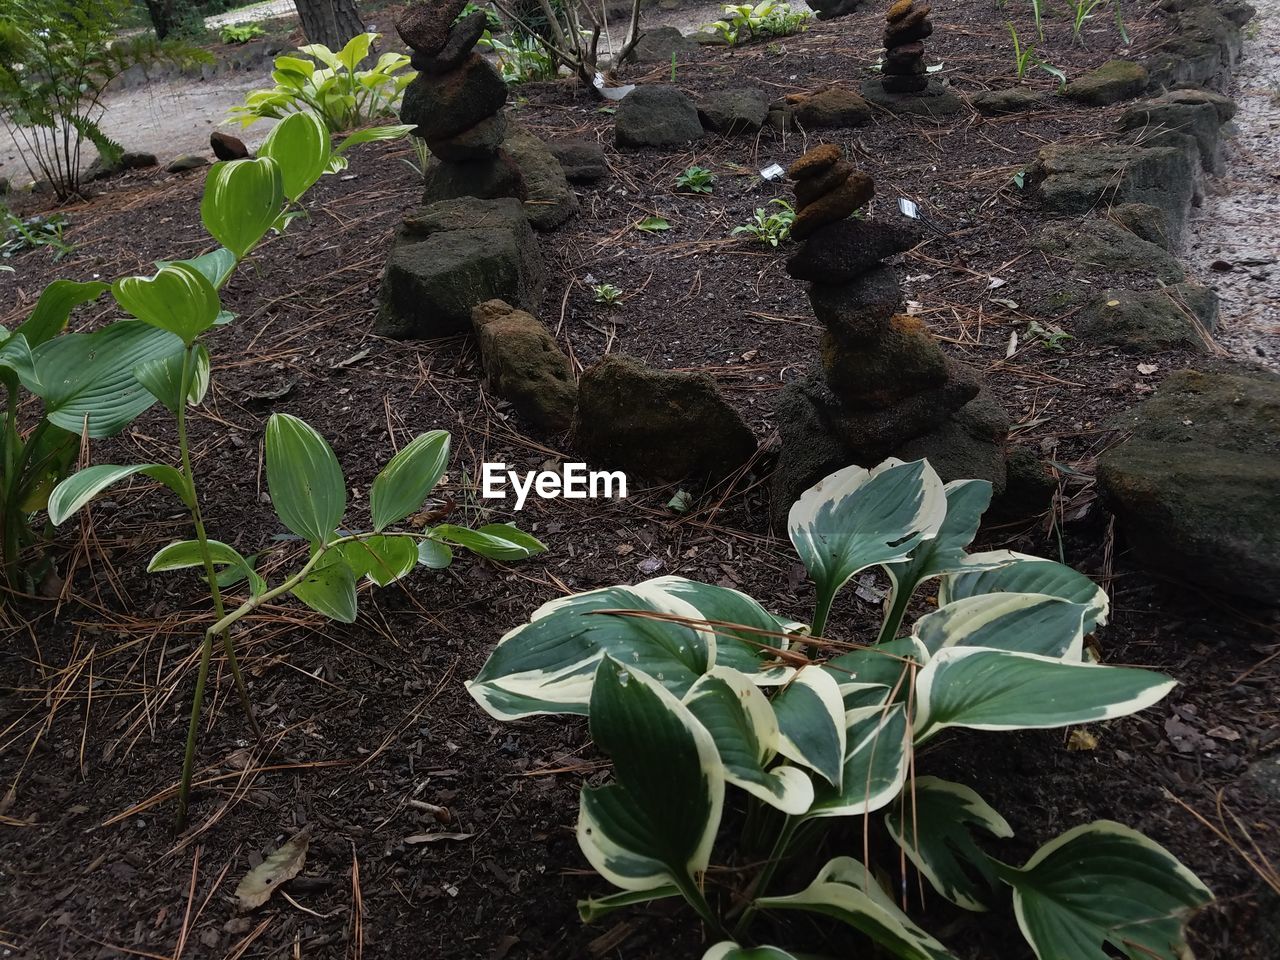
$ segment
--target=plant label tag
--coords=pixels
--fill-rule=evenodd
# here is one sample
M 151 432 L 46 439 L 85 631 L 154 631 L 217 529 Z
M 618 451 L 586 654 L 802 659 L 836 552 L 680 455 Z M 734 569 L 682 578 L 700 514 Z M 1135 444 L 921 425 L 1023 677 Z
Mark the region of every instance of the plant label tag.
M 897 202 L 899 210 L 904 216 L 914 219 L 919 219 L 919 213 L 918 206 L 915 202 L 905 198 L 899 198 Z
M 760 176 L 767 181 L 775 181 L 782 178 L 785 173 L 785 168 L 779 164 L 775 163 L 760 170 Z

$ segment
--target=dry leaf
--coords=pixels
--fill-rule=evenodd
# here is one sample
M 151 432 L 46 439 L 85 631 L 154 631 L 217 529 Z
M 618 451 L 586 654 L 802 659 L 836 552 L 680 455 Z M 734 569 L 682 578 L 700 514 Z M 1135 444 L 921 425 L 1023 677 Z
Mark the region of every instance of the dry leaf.
M 1234 742 L 1241 739 L 1240 733 L 1233 729 L 1225 726 L 1220 725 L 1206 731 L 1206 735 L 1214 738 Z
M 1155 373 L 1159 368 L 1157 364 L 1143 363 L 1137 364 L 1137 371 L 1143 375 L 1150 375 Z
M 403 842 L 409 845 L 429 843 L 448 840 L 457 841 L 470 839 L 473 835 L 472 833 L 446 832 L 439 832 L 435 833 L 417 834 L 405 838 Z
M 298 875 L 304 866 L 310 838 L 310 828 L 304 828 L 252 870 L 242 879 L 235 890 L 241 909 L 248 910 L 253 909 L 265 903 L 279 886 Z
M 1075 729 L 1070 732 L 1067 742 L 1067 751 L 1091 751 L 1096 749 L 1098 745 L 1098 741 L 1096 737 L 1087 731 L 1082 729 Z

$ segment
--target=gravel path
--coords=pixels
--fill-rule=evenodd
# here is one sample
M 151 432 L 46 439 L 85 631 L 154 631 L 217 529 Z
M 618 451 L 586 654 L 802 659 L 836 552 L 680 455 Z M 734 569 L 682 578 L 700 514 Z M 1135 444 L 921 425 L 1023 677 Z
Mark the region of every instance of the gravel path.
M 274 19 L 296 16 L 296 9 L 293 0 L 269 0 L 265 2 L 239 8 L 206 18 L 205 23 L 206 27 L 212 30 L 225 25 Z
M 1191 272 L 1218 292 L 1221 300 L 1221 322 L 1216 338 L 1231 355 L 1280 369 L 1280 0 L 1252 0 L 1259 13 L 1247 30 L 1244 58 L 1237 68 L 1229 94 L 1240 104 L 1234 121 L 1239 131 L 1226 145 L 1227 175 L 1208 184 L 1210 193 L 1189 224 L 1185 252 Z

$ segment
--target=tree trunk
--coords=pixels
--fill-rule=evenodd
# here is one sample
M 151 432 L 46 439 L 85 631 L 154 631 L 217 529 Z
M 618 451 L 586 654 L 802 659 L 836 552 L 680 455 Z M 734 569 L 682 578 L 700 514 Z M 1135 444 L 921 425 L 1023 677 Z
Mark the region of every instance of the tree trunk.
M 355 0 L 294 0 L 305 35 L 309 42 L 322 44 L 337 52 L 353 37 L 364 32 L 365 26 L 356 8 Z

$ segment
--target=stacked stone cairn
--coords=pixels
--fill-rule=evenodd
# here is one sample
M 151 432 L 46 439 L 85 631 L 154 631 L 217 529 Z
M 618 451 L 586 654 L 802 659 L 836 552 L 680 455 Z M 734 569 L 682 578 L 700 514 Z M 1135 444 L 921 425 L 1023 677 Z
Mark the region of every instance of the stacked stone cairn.
M 884 42 L 886 53 L 882 69 L 881 85 L 888 94 L 921 93 L 928 87 L 923 40 L 932 34 L 933 26 L 928 18 L 932 7 L 927 3 L 918 3 L 914 0 L 896 0 L 887 12 Z
M 1005 487 L 1007 417 L 982 391 L 975 373 L 946 356 L 921 319 L 902 313 L 902 294 L 894 270 L 881 261 L 916 246 L 923 237 L 909 221 L 884 223 L 848 218 L 867 203 L 874 193 L 873 181 L 850 164 L 836 145 L 823 145 L 808 152 L 789 169 L 799 210 L 792 236 L 803 243 L 786 265 L 792 278 L 810 282 L 809 297 L 818 320 L 823 324 L 820 368 L 784 388 L 778 407 L 778 425 L 782 443 L 773 489 L 774 528 L 783 529 L 788 509 L 804 490 L 833 471 L 854 463 L 872 467 L 890 455 L 909 460 L 927 457 L 945 480 L 973 477 L 991 480 L 998 494 Z

